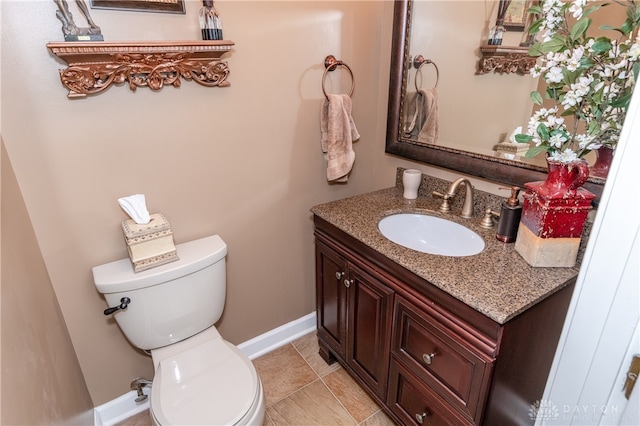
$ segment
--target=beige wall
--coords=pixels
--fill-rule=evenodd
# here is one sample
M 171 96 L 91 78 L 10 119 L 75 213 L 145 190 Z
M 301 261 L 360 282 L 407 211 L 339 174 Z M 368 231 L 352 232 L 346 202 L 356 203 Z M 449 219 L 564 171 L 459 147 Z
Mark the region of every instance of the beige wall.
M 237 43 L 229 58 L 231 88 L 204 88 L 186 81 L 180 89 L 169 87 L 156 94 L 143 87 L 134 93 L 125 86 L 113 87 L 99 96 L 70 101 L 57 76 L 62 64 L 46 50 L 45 43 L 63 38 L 53 2 L 2 1 L 2 132 L 45 262 L 94 404 L 98 405 L 128 391 L 131 378 L 153 375 L 149 357 L 130 346 L 114 322 L 101 314 L 106 305 L 93 286 L 90 267 L 127 256 L 119 224 L 126 217 L 116 203 L 118 197 L 140 192 L 146 194 L 150 212 L 163 212 L 171 223 L 178 243 L 219 232 L 228 245 L 228 299 L 219 331 L 236 344 L 314 311 L 313 241 L 310 208 L 315 204 L 392 185 L 395 165 L 382 167 L 384 124 L 379 120 L 386 110 L 387 70 L 377 65 L 389 57 L 389 42 L 380 38 L 390 23 L 389 2 L 320 2 L 222 1 L 216 3 L 223 18 L 225 36 Z M 357 160 L 348 185 L 327 185 L 319 143 L 322 62 L 328 53 L 346 61 L 355 72 L 354 116 L 362 137 L 355 147 Z M 107 40 L 144 39 L 197 39 L 197 2 L 188 1 L 186 15 L 178 15 L 92 10 L 93 19 L 101 26 Z M 329 88 L 337 91 L 339 73 L 332 74 Z
M 411 39 L 409 54 L 414 57 L 419 54 L 436 62 L 439 72 L 438 86 L 440 121 L 440 144 L 491 154 L 494 145 L 510 135 L 516 127 L 521 126 L 525 128 L 530 118 L 533 105 L 529 99 L 530 92 L 536 89 L 537 80 L 528 75 L 491 73 L 475 75 L 481 55 L 480 45 L 486 42 L 488 29 L 495 24 L 498 3 L 489 0 L 447 1 L 419 0 L 414 3 Z M 431 87 L 435 82 L 436 73 L 433 67 L 425 65 L 422 69 L 422 87 Z M 518 45 L 523 37 L 524 32 L 506 32 L 503 45 Z M 415 91 L 415 68 L 410 72 L 409 90 Z
M 454 173 L 384 155 L 392 1 L 220 1 L 216 3 L 223 18 L 225 36 L 237 43 L 229 58 L 231 88 L 204 88 L 187 81 L 178 89 L 169 86 L 158 93 L 142 88 L 133 93 L 124 85 L 87 99 L 69 100 L 57 76 L 62 63 L 47 51 L 45 43 L 63 39 L 53 1 L 1 1 L 2 135 L 54 290 L 94 405 L 99 405 L 128 391 L 130 379 L 153 375 L 150 359 L 128 343 L 114 322 L 101 314 L 106 305 L 93 286 L 90 267 L 127 256 L 119 224 L 126 217 L 117 205 L 116 198 L 135 193 L 146 193 L 150 212 L 163 212 L 171 222 L 177 243 L 217 233 L 228 243 L 228 300 L 219 328 L 227 339 L 237 344 L 313 311 L 315 291 L 311 205 L 393 185 L 396 166 L 415 167 L 433 175 L 452 179 Z M 328 53 L 346 61 L 355 73 L 354 117 L 362 137 L 355 145 L 356 163 L 348 185 L 327 185 L 319 144 L 322 62 Z M 199 39 L 196 18 L 198 2 L 188 0 L 186 15 L 91 10 L 107 40 Z M 329 92 L 348 89 L 350 81 L 338 81 L 345 73 L 330 74 Z M 494 183 L 474 181 L 480 189 L 495 190 Z M 25 382 L 6 382 L 8 386 L 26 386 Z
M 0 246 L 2 250 L 2 322 L 2 413 L 0 421 L 3 425 L 71 424 L 86 425 L 93 423 L 93 406 L 70 338 L 38 245 L 17 181 L 2 144 L 0 152 L 2 211 L 1 221 L 2 235 Z

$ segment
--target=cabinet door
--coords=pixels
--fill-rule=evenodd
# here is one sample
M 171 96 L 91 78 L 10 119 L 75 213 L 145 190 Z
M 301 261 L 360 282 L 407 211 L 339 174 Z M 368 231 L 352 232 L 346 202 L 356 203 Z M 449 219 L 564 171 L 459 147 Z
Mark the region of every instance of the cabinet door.
M 393 304 L 393 291 L 372 275 L 350 263 L 349 268 L 349 299 L 348 318 L 347 363 L 369 386 L 376 393 L 384 400 L 386 396 L 390 347 L 391 324 Z
M 319 339 L 321 356 L 328 362 L 334 362 L 328 349 L 332 350 L 334 354 L 344 359 L 345 355 L 347 320 L 346 316 L 347 300 L 347 288 L 344 283 L 347 278 L 347 264 L 344 258 L 322 243 L 316 242 L 316 265 L 317 331 Z

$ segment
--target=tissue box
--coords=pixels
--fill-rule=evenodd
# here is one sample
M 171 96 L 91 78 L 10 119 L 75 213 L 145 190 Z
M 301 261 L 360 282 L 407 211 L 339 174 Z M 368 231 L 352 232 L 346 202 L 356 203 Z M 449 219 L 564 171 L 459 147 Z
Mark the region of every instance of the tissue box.
M 497 151 L 502 152 L 519 154 L 519 153 L 528 151 L 530 145 L 522 143 L 517 143 L 501 142 L 494 145 L 494 150 Z
M 174 244 L 172 230 L 168 221 L 162 214 L 150 214 L 151 221 L 147 224 L 138 224 L 130 219 L 122 222 L 125 240 L 133 267 L 135 273 L 174 261 L 178 260 L 177 252 Z

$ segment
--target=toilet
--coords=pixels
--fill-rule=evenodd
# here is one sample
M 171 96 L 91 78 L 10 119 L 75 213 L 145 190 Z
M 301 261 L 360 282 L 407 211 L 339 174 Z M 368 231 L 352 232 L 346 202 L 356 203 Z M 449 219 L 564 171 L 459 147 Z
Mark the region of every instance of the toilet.
M 150 353 L 155 370 L 150 397 L 150 414 L 155 425 L 262 425 L 265 411 L 265 397 L 260 379 L 251 361 L 235 346 L 224 340 L 214 325 L 219 319 L 224 307 L 226 291 L 226 274 L 225 261 L 227 246 L 218 235 L 176 245 L 179 260 L 134 274 L 129 258 L 93 267 L 94 282 L 98 291 L 103 294 L 110 307 L 123 306 L 112 315 L 131 344 Z M 131 301 L 127 304 L 122 302 L 126 297 Z

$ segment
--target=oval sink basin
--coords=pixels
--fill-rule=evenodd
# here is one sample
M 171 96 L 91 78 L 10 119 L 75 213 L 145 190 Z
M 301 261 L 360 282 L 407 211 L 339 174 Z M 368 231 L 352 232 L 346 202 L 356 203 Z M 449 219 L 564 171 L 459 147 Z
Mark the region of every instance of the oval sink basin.
M 415 214 L 404 213 L 387 216 L 379 222 L 378 227 L 383 236 L 395 243 L 414 250 L 430 254 L 459 257 L 475 255 L 481 252 L 485 246 L 483 238 L 473 231 L 457 223 L 444 219 L 423 214 Z

